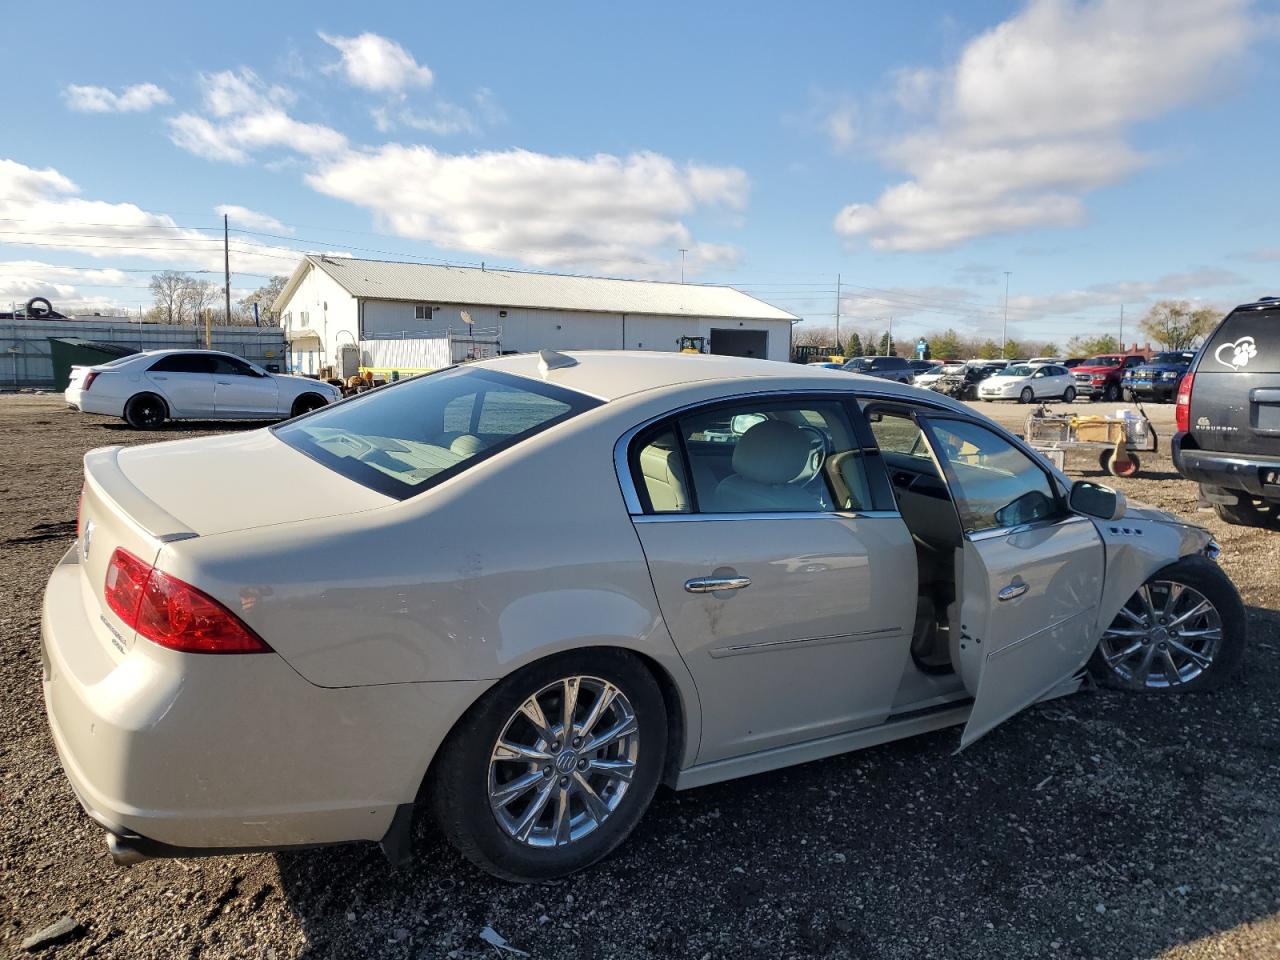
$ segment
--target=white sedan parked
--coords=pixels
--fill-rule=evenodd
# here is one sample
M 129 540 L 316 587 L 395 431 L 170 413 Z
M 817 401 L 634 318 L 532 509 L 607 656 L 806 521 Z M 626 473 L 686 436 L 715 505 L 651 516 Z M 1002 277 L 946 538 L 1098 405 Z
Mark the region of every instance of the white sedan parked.
M 308 378 L 274 374 L 229 353 L 207 350 L 154 350 L 131 355 L 100 365 L 74 367 L 64 397 L 68 405 L 84 413 L 120 417 L 136 429 L 153 429 L 167 420 L 189 419 L 250 420 L 279 419 L 300 415 L 341 399 L 341 391 L 333 385 Z
M 1037 400 L 1056 399 L 1069 403 L 1074 401 L 1076 394 L 1073 377 L 1067 368 L 1053 364 L 1026 363 L 1009 366 L 982 381 L 978 389 L 978 397 L 984 401 L 1005 400 L 1016 400 L 1023 403 L 1030 403 Z
M 963 747 L 1033 703 L 1077 690 L 1087 663 L 1103 683 L 1156 694 L 1218 685 L 1242 662 L 1245 613 L 1207 532 L 1085 480 L 1073 484 L 1011 434 L 952 399 L 883 379 L 760 360 L 604 351 L 503 357 L 409 379 L 268 429 L 89 452 L 76 542 L 52 573 L 42 610 L 43 687 L 52 734 L 66 774 L 119 861 L 373 840 L 395 859 L 407 855 L 416 814 L 429 813 L 464 856 L 508 880 L 546 880 L 608 855 L 634 828 L 660 783 L 687 789 L 959 725 Z

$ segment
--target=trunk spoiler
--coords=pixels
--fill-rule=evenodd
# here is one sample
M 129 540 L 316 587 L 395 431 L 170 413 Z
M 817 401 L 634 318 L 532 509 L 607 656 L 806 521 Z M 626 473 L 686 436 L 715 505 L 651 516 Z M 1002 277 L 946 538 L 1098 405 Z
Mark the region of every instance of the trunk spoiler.
M 162 542 L 169 542 L 197 537 L 197 533 L 163 509 L 134 485 L 120 467 L 117 456 L 124 447 L 118 445 L 92 450 L 84 456 L 85 480 L 97 487 L 101 494 L 113 501 L 123 515 L 149 535 Z

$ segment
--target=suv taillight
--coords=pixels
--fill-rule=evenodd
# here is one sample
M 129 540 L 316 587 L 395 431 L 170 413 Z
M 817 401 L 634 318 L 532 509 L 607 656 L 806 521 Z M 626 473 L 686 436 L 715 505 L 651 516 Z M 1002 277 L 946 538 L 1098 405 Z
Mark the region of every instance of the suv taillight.
M 86 374 L 82 384 L 82 391 L 88 391 L 91 385 L 98 375 L 97 371 L 90 370 Z
M 1189 371 L 1182 377 L 1176 396 L 1175 421 L 1176 430 L 1180 432 L 1188 432 L 1190 428 L 1190 408 L 1194 378 L 1195 374 Z
M 268 653 L 272 649 L 222 604 L 190 585 L 155 568 L 122 548 L 117 548 L 110 559 L 107 570 L 104 591 L 108 606 L 130 627 L 147 639 L 161 646 L 188 653 Z

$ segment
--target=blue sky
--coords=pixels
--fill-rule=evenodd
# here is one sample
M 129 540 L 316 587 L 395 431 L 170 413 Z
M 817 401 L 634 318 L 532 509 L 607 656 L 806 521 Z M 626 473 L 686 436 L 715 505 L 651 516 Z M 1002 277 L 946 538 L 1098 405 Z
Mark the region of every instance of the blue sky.
M 1010 271 L 1010 336 L 1034 341 L 1114 330 L 1122 302 L 1132 323 L 1156 298 L 1186 298 L 1224 307 L 1279 290 L 1280 240 L 1275 237 L 1278 59 L 1263 54 L 1279 37 L 1276 8 L 1234 0 L 1035 0 L 1029 3 L 774 4 L 519 5 L 225 4 L 217 9 L 132 4 L 13 7 L 5 16 L 10 36 L 49 39 L 10 46 L 1 103 L 8 134 L 0 159 L 0 301 L 45 294 L 66 309 L 138 308 L 150 270 L 220 267 L 219 209 L 232 209 L 234 289 L 246 291 L 308 250 L 678 280 L 683 246 L 690 280 L 735 284 L 822 326 L 833 322 L 836 273 L 842 277 L 841 315 L 850 329 L 880 328 L 890 314 L 903 334 L 944 329 L 999 336 L 1006 271 Z

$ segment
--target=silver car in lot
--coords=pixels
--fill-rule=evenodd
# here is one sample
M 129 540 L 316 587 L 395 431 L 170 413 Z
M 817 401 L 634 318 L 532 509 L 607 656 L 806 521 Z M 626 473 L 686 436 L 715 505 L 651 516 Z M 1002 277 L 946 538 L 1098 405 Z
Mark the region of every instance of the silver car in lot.
M 1152 693 L 1209 688 L 1230 676 L 1244 654 L 1245 613 L 1208 533 L 1085 480 L 1073 484 L 999 426 L 940 394 L 838 371 L 729 357 L 614 352 L 546 353 L 489 360 L 407 380 L 265 430 L 88 453 L 77 541 L 51 574 L 42 619 L 44 693 L 54 740 L 69 781 L 118 861 L 373 840 L 394 860 L 407 856 L 414 817 L 423 812 L 479 867 L 513 881 L 561 876 L 604 857 L 631 832 L 659 785 L 687 789 L 957 725 L 964 747 L 1029 705 L 1077 690 L 1088 668 L 1104 683 Z
M 63 397 L 69 406 L 82 412 L 122 418 L 135 429 L 154 429 L 170 419 L 259 420 L 281 419 L 301 414 L 341 399 L 341 392 L 336 386 L 309 378 L 272 373 L 233 354 L 213 350 L 167 349 L 139 352 L 99 365 L 74 367 Z

